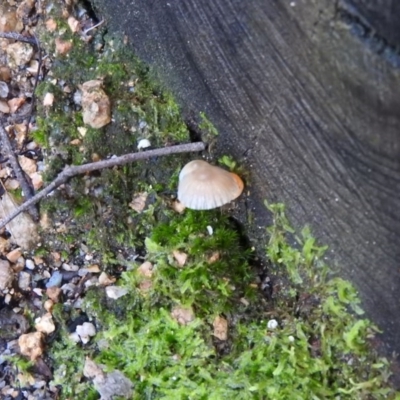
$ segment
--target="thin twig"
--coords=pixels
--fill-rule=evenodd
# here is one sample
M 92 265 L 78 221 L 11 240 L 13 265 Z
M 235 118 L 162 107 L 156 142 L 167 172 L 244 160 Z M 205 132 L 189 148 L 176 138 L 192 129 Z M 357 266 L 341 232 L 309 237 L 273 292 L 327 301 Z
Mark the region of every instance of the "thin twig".
M 8 135 L 1 123 L 0 124 L 0 137 L 6 154 L 9 158 L 9 161 L 19 183 L 26 199 L 28 200 L 32 198 L 34 193 L 33 188 L 27 180 L 23 171 L 20 166 L 17 158 L 10 143 Z M 38 82 L 42 62 L 40 46 L 39 42 L 36 36 L 27 37 L 15 32 L 0 32 L 0 38 L 10 39 L 28 43 L 39 50 L 39 64 L 32 93 L 32 100 L 30 114 L 26 124 L 28 133 L 29 130 L 29 125 L 32 115 L 35 99 L 35 92 Z M 37 207 L 31 206 L 28 211 L 35 221 L 39 219 L 39 213 Z
M 14 210 L 9 216 L 0 221 L 0 228 L 2 228 L 22 212 L 28 209 L 33 205 L 37 203 L 60 185 L 68 181 L 71 177 L 101 169 L 124 165 L 131 162 L 147 159 L 152 157 L 169 155 L 173 154 L 189 152 L 197 152 L 205 150 L 206 146 L 203 142 L 196 142 L 194 143 L 184 144 L 136 153 L 131 153 L 121 156 L 92 163 L 85 164 L 78 166 L 68 166 L 47 186 L 33 197 Z
M 102 20 L 96 24 L 89 28 L 83 31 L 83 34 L 86 35 L 92 30 L 97 28 L 102 25 L 105 21 L 104 19 Z
M 31 36 L 34 40 L 38 51 L 38 68 L 37 73 L 35 77 L 34 83 L 32 91 L 31 103 L 30 114 L 26 123 L 26 127 L 28 133 L 29 131 L 29 125 L 31 121 L 35 105 L 36 95 L 35 93 L 40 77 L 42 65 L 42 53 L 39 41 L 35 35 Z
M 35 37 L 24 36 L 24 35 L 14 32 L 0 32 L 0 38 L 3 38 L 12 40 L 16 40 L 22 42 L 28 43 L 34 46 L 37 46 L 37 41 Z
M 32 198 L 34 193 L 33 189 L 26 179 L 25 174 L 20 165 L 14 152 L 12 147 L 7 133 L 2 124 L 0 124 L 0 137 L 4 150 L 5 156 L 8 156 L 11 166 L 20 185 L 23 192 L 25 198 L 28 200 Z M 37 208 L 32 206 L 28 210 L 30 214 L 34 220 L 38 220 L 39 214 Z

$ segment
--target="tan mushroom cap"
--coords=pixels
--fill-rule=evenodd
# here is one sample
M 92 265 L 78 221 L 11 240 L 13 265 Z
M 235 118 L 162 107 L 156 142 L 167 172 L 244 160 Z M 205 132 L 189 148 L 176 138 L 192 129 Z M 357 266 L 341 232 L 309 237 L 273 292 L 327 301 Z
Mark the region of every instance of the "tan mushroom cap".
M 178 200 L 188 208 L 196 210 L 207 210 L 219 207 L 230 202 L 238 197 L 242 193 L 244 186 L 243 182 L 239 176 L 223 169 L 212 165 L 202 160 L 196 160 L 190 162 L 184 166 L 179 175 Z

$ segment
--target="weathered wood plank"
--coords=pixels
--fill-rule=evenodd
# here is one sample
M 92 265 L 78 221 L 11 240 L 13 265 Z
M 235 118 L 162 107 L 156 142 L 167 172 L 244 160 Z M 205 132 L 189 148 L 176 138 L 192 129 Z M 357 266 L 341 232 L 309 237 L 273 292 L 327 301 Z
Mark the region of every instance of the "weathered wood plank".
M 397 16 L 383 11 L 375 18 L 373 12 L 380 12 L 363 1 L 310 1 L 217 0 L 206 2 L 192 0 L 163 2 L 114 0 L 112 6 L 101 0 L 97 0 L 113 28 L 128 34 L 138 55 L 149 63 L 176 95 L 188 116 L 204 110 L 221 132 L 220 148 L 226 153 L 231 152 L 251 169 L 251 191 L 260 226 L 268 216 L 261 205 L 264 198 L 288 203 L 291 220 L 299 227 L 309 222 L 318 236 L 330 245 L 330 255 L 344 276 L 356 283 L 363 297 L 364 306 L 372 317 L 385 331 L 385 336 L 391 348 L 400 351 L 400 267 L 400 94 L 400 58 L 395 50 L 400 38 L 389 23 L 399 16 L 399 7 L 392 1 L 379 1 L 380 6 L 386 3 Z M 383 28 L 382 36 L 373 29 Z

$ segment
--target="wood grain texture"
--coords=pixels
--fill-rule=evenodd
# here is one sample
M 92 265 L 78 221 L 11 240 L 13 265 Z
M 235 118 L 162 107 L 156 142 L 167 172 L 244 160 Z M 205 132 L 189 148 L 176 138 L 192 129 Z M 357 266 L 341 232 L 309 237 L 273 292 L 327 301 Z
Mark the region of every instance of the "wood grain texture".
M 309 222 L 319 238 L 330 246 L 330 257 L 342 275 L 352 280 L 359 287 L 367 313 L 384 329 L 389 347 L 400 352 L 400 269 L 399 265 L 400 253 L 400 69 L 396 66 L 397 54 L 390 46 L 377 49 L 368 44 L 374 37 L 365 34 L 360 18 L 351 19 L 351 7 L 340 8 L 342 2 L 304 0 L 291 2 L 282 0 L 268 1 L 261 0 L 165 1 L 114 0 L 112 8 L 103 0 L 96 0 L 97 4 L 113 28 L 128 35 L 137 54 L 152 66 L 162 81 L 175 93 L 186 114 L 191 115 L 204 111 L 220 131 L 219 145 L 224 153 L 232 153 L 251 170 L 251 200 L 257 215 L 256 221 L 261 227 L 269 217 L 261 205 L 264 198 L 273 201 L 282 201 L 287 204 L 291 220 L 298 228 Z M 365 2 L 352 0 L 350 5 L 362 13 Z

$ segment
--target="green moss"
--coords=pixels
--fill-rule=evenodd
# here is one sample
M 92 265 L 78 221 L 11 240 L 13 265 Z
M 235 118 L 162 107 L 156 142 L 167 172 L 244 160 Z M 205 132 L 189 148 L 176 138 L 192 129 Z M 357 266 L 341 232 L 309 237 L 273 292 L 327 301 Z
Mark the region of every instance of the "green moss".
M 144 292 L 141 285 L 146 279 L 134 268 L 124 273 L 120 285 L 128 288 L 128 294 L 115 301 L 108 299 L 97 289 L 88 294 L 85 311 L 92 313 L 103 328 L 97 339 L 106 339 L 107 347 L 98 353 L 97 360 L 112 369 L 121 369 L 135 384 L 135 398 L 186 399 L 218 399 L 231 397 L 237 399 L 302 399 L 306 398 L 387 399 L 394 398 L 395 394 L 386 383 L 389 375 L 388 361 L 378 357 L 371 348 L 370 339 L 377 330 L 367 319 L 358 319 L 357 314 L 362 314 L 355 290 L 348 282 L 338 278 L 329 278 L 329 268 L 321 261 L 325 248 L 317 245 L 307 229 L 302 232 L 300 250 L 289 246 L 286 236 L 287 232 L 294 233 L 288 224 L 282 205 L 270 205 L 275 217 L 275 224 L 269 229 L 270 240 L 267 250 L 273 263 L 279 265 L 280 273 L 290 277 L 286 288 L 274 296 L 273 303 L 264 300 L 254 287 L 254 272 L 249 264 L 249 254 L 241 246 L 237 235 L 223 215 L 216 213 L 188 212 L 184 215 L 170 216 L 170 223 L 156 226 L 151 237 L 146 240 L 148 258 L 155 266 L 150 288 Z M 221 348 L 221 343 L 213 338 L 212 323 L 216 315 L 222 315 L 229 320 L 229 341 Z M 180 325 L 171 316 L 171 310 L 178 305 L 191 306 L 197 318 L 187 325 Z M 188 261 L 181 269 L 172 255 L 174 248 L 187 253 Z M 207 262 L 207 255 L 216 251 L 221 253 L 218 262 Z M 277 329 L 267 328 L 269 319 L 277 319 Z M 207 235 L 207 224 L 214 224 L 214 235 Z M 297 263 L 297 273 L 293 274 L 292 263 Z
M 72 179 L 65 188 L 45 200 L 40 208 L 64 228 L 43 230 L 43 247 L 36 252 L 46 257 L 46 243 L 52 243 L 51 250 L 60 252 L 65 261 L 78 254 L 81 245 L 87 246 L 102 269 L 119 278 L 117 284 L 127 289 L 127 294 L 115 301 L 107 297 L 104 288 L 92 288 L 86 294 L 83 312 L 96 323 L 98 334 L 86 345 L 77 345 L 69 340 L 69 323 L 80 317 L 80 311 L 56 304 L 53 314 L 59 328 L 47 348 L 54 372 L 54 384 L 63 386 L 61 398 L 97 398 L 91 383 L 81 375 L 85 357 L 90 356 L 110 370 L 117 368 L 129 377 L 135 385 L 134 399 L 330 399 L 394 399 L 395 394 L 388 385 L 388 361 L 377 356 L 369 343 L 377 329 L 363 317 L 356 291 L 348 282 L 334 277 L 323 261 L 325 247 L 320 246 L 307 228 L 298 234 L 290 227 L 282 205 L 268 205 L 275 221 L 266 234 L 269 239 L 265 254 L 270 265 L 269 272 L 278 289 L 270 299 L 261 292 L 258 272 L 252 262 L 254 255 L 243 243 L 235 225 L 223 211 L 198 212 L 187 210 L 181 215 L 170 209 L 180 168 L 190 157 L 177 155 L 147 161 Z M 69 56 L 56 59 L 51 79 L 41 84 L 37 93 L 40 98 L 50 91 L 55 95 L 54 106 L 47 109 L 39 106 L 38 128 L 32 137 L 46 149 L 47 179 L 51 179 L 67 164 L 78 164 L 90 161 L 94 153 L 103 158 L 136 150 L 138 140 L 148 138 L 154 147 L 189 141 L 188 130 L 181 117 L 179 107 L 171 96 L 150 79 L 147 70 L 126 48 L 121 40 L 100 33 L 93 42 L 104 42 L 101 55 L 69 31 L 64 24 L 63 39 L 72 41 L 73 46 Z M 104 90 L 111 99 L 113 123 L 102 129 L 89 128 L 83 137 L 77 131 L 83 125 L 81 110 L 74 103 L 73 94 L 83 82 L 103 78 Z M 186 325 L 179 324 L 171 315 L 172 309 L 184 306 L 193 309 L 195 319 Z M 213 334 L 213 322 L 218 315 L 228 320 L 228 341 L 218 340 Z M 202 112 L 200 126 L 205 138 L 215 138 L 217 130 Z M 134 211 L 129 204 L 138 193 L 147 193 L 146 205 L 142 211 Z M 151 261 L 154 267 L 152 278 L 145 277 L 137 271 L 142 260 Z M 228 156 L 223 156 L 219 162 L 235 172 L 241 168 Z M 54 38 L 47 33 L 42 34 L 50 53 L 54 50 Z M 177 250 L 188 257 L 181 267 L 174 255 Z M 279 322 L 276 329 L 267 328 L 271 318 Z M 72 93 L 65 93 L 60 82 L 67 84 Z M 81 139 L 78 146 L 70 145 L 73 139 Z M 294 237 L 299 247 L 291 246 Z
M 218 135 L 218 131 L 216 128 L 208 118 L 204 112 L 202 112 L 200 113 L 201 123 L 199 124 L 199 128 L 203 130 L 206 134 L 214 136 L 216 136 Z
M 93 350 L 90 345 L 85 347 L 79 346 L 69 338 L 70 333 L 67 326 L 66 322 L 70 321 L 80 316 L 77 312 L 71 311 L 60 304 L 56 304 L 52 312 L 53 317 L 56 322 L 58 327 L 57 340 L 54 340 L 48 348 L 48 355 L 52 361 L 53 373 L 52 385 L 62 387 L 62 391 L 63 398 L 67 399 L 73 396 L 77 399 L 84 399 L 88 398 L 89 394 L 93 392 L 90 383 L 83 379 L 83 368 L 85 361 L 85 356 L 90 355 Z
M 34 367 L 34 363 L 21 356 L 15 355 L 9 356 L 5 355 L 4 357 L 3 355 L 4 360 L 8 362 L 15 368 L 18 373 L 24 372 L 25 373 L 30 373 L 32 370 L 33 365 Z

